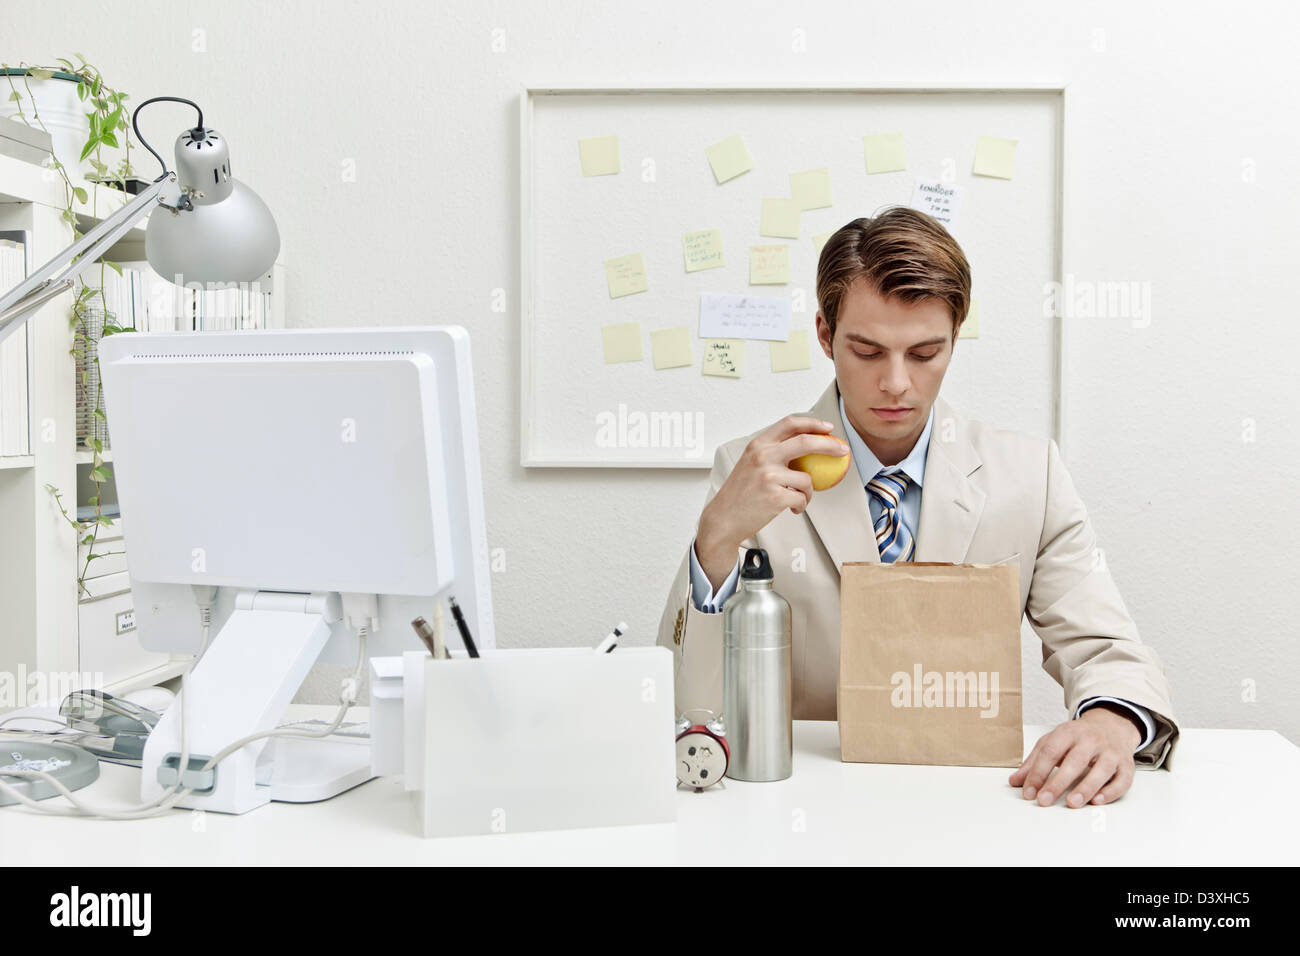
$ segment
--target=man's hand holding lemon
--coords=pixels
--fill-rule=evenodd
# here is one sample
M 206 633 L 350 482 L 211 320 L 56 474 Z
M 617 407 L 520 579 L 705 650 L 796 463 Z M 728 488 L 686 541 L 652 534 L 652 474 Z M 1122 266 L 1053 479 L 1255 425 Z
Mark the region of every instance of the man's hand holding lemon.
M 702 512 L 694 549 L 702 569 L 715 589 L 724 582 L 736 564 L 738 548 L 786 508 L 795 514 L 802 514 L 815 492 L 837 485 L 853 464 L 849 444 L 830 434 L 833 424 L 815 418 L 794 415 L 785 417 L 751 439 L 727 479 Z

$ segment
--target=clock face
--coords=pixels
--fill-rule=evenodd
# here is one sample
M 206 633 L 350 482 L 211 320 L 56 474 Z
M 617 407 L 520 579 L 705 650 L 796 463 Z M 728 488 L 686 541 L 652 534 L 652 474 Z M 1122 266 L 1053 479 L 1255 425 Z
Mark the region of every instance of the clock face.
M 728 760 L 724 745 L 714 737 L 698 731 L 684 733 L 676 742 L 677 754 L 677 777 L 681 783 L 694 788 L 705 788 L 715 783 L 725 775 Z

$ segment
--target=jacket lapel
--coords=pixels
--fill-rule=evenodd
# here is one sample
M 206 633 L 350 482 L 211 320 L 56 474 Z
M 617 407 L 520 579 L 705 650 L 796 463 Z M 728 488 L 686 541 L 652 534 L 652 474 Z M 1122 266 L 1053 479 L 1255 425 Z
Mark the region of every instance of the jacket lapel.
M 940 397 L 935 398 L 935 414 L 926 459 L 915 561 L 951 563 L 964 563 L 985 504 L 986 494 L 969 477 L 983 464 L 969 438 L 967 421 Z
M 968 478 L 982 464 L 968 437 L 965 419 L 938 396 L 935 401 L 935 417 L 927 453 L 915 561 L 963 563 L 984 507 L 985 493 Z M 845 562 L 880 562 L 866 492 L 854 463 L 845 479 L 831 489 L 814 493 L 805 512 L 838 571 Z M 834 423 L 833 435 L 847 441 L 844 424 L 839 411 L 839 390 L 834 380 L 807 414 Z

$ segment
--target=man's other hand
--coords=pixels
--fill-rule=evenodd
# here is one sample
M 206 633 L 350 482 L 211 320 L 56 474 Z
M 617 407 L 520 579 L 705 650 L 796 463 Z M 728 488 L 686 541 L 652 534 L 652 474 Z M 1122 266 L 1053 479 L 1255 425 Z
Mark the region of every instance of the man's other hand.
M 1131 786 L 1135 773 L 1134 751 L 1142 739 L 1142 732 L 1125 709 L 1104 702 L 1090 707 L 1077 719 L 1063 723 L 1040 739 L 1022 764 L 1009 778 L 1010 786 L 1023 788 L 1023 799 L 1037 799 L 1039 806 L 1051 806 L 1063 792 L 1068 792 L 1066 807 L 1079 808 L 1088 803 L 1109 804 L 1120 798 Z

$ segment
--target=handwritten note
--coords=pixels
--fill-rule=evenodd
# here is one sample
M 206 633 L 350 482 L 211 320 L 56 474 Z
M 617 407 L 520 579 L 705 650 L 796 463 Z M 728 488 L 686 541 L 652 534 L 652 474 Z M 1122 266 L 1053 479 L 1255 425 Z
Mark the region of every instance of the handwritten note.
M 972 296 L 967 316 L 959 328 L 958 338 L 979 338 L 979 311 L 977 302 Z
M 638 321 L 605 325 L 601 329 L 605 363 L 609 364 L 643 360 L 641 327 Z
M 790 280 L 789 245 L 758 245 L 750 247 L 750 284 L 787 284 Z
M 872 174 L 906 170 L 906 162 L 902 132 L 890 132 L 864 135 L 864 149 L 867 173 Z
M 774 373 L 810 369 L 809 337 L 806 329 L 791 331 L 787 342 L 773 342 L 769 343 L 771 369 Z
M 722 184 L 753 168 L 754 161 L 740 135 L 738 134 L 705 148 L 706 154 L 717 183 Z
M 618 141 L 617 135 L 579 139 L 580 160 L 583 175 L 587 177 L 616 174 L 620 172 Z
M 976 151 L 972 174 L 1011 180 L 1013 176 L 1018 140 L 987 136 L 980 136 L 977 140 Z
M 822 168 L 790 174 L 791 197 L 805 210 L 828 207 L 832 205 L 828 168 Z
M 688 273 L 721 267 L 725 265 L 720 229 L 707 229 L 694 232 L 685 233 L 682 238 L 685 261 L 685 268 Z
M 689 327 L 684 326 L 652 331 L 651 336 L 653 363 L 656 370 L 693 365 L 694 361 Z
M 774 198 L 763 198 L 761 208 L 760 235 L 781 238 L 799 238 L 800 220 L 801 207 L 798 201 L 792 199 Z
M 937 181 L 929 181 L 917 180 L 914 189 L 911 206 L 928 214 L 943 224 L 951 231 L 955 228 L 963 196 L 961 187 Z
M 705 375 L 717 375 L 723 378 L 739 378 L 745 374 L 745 339 L 704 339 L 704 362 L 702 368 Z
M 609 291 L 611 299 L 637 293 L 648 291 L 648 281 L 641 252 L 606 260 L 604 263 Z
M 788 298 L 765 296 L 748 296 L 706 293 L 701 295 L 699 336 L 706 338 L 729 338 L 775 340 L 783 341 L 788 337 L 791 318 L 791 303 Z

